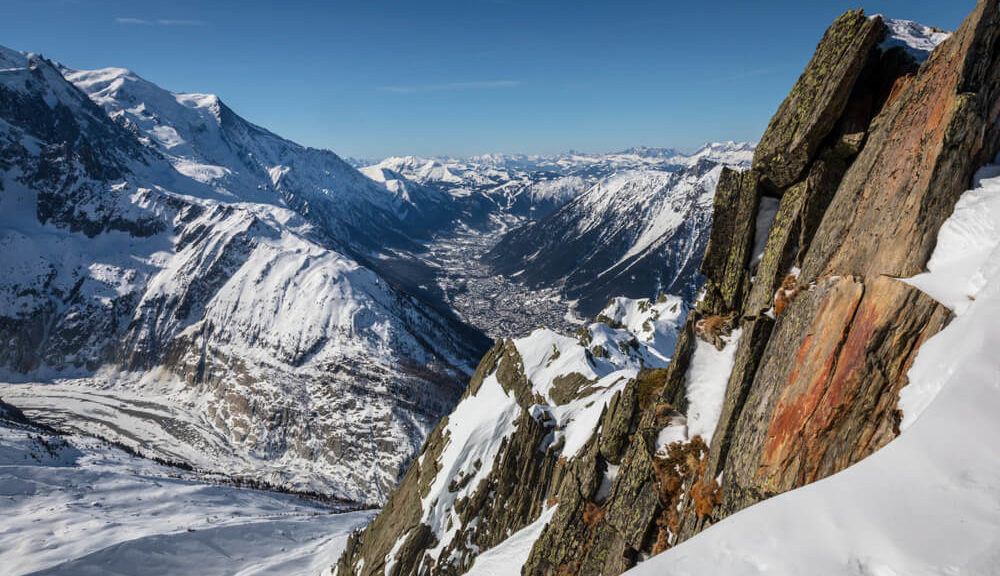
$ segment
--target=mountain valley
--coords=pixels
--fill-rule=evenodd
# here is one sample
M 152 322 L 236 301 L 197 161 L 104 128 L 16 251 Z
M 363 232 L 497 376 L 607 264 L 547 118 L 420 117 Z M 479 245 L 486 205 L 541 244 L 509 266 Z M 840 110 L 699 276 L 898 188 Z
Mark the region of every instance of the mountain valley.
M 1000 304 L 1000 3 L 981 0 L 955 32 L 849 9 L 833 21 L 757 142 L 710 142 L 692 150 L 638 146 L 616 152 L 353 158 L 295 143 L 249 121 L 214 94 L 171 92 L 125 68 L 76 69 L 37 54 L 0 47 L 0 513 L 0 564 L 13 575 L 146 574 L 381 576 L 603 576 L 659 574 L 995 574 L 1000 546 L 1000 462 L 993 447 L 1000 362 L 991 356 Z M 449 99 L 456 92 L 521 86 L 507 80 L 382 86 L 379 95 Z M 147 28 L 201 25 L 121 18 Z

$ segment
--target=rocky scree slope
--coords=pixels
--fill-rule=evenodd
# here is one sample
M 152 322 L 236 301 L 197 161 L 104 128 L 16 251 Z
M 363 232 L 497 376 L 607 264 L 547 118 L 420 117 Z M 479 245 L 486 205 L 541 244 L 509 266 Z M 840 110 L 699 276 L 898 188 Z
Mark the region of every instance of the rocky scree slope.
M 841 471 L 883 447 L 897 436 L 902 415 L 898 396 L 921 345 L 951 321 L 950 310 L 901 279 L 924 271 L 940 228 L 976 171 L 1000 152 L 1000 8 L 993 0 L 982 0 L 956 33 L 937 47 L 922 64 L 905 49 L 883 19 L 851 10 L 836 20 L 823 37 L 809 65 L 775 115 L 759 145 L 750 171 L 723 170 L 714 200 L 713 226 L 701 270 L 707 279 L 703 295 L 683 325 L 667 369 L 640 376 L 607 405 L 600 425 L 581 451 L 563 461 L 539 463 L 537 457 L 517 460 L 514 484 L 503 489 L 532 510 L 519 524 L 529 528 L 484 556 L 511 554 L 511 574 L 616 574 L 695 535 L 743 508 Z M 437 544 L 436 533 L 403 520 L 426 514 L 423 485 L 415 480 L 403 483 L 379 518 L 348 547 L 337 574 L 422 574 L 476 572 L 476 563 L 459 554 L 446 564 L 422 551 Z M 512 534 L 516 526 L 479 520 L 474 530 L 503 536 L 469 545 L 479 552 Z M 704 413 L 704 390 L 714 399 L 709 423 L 692 426 Z M 424 478 L 418 465 L 409 474 Z
M 85 73 L 65 70 L 42 58 L 0 48 L 0 250 L 0 362 L 7 381 L 37 382 L 5 386 L 8 399 L 53 423 L 109 437 L 200 468 L 357 501 L 378 499 L 379 488 L 393 486 L 434 422 L 457 401 L 477 348 L 458 336 L 448 320 L 409 295 L 399 292 L 338 249 L 341 226 L 317 215 L 367 213 L 364 202 L 393 206 L 394 199 L 331 154 L 300 149 L 239 119 L 214 97 L 169 94 L 123 71 Z M 301 173 L 316 186 L 289 187 L 296 171 L 272 165 L 269 185 L 258 184 L 263 162 L 308 163 Z M 318 190 L 323 170 L 330 170 L 327 190 Z M 64 73 L 92 92 L 90 97 L 63 77 Z

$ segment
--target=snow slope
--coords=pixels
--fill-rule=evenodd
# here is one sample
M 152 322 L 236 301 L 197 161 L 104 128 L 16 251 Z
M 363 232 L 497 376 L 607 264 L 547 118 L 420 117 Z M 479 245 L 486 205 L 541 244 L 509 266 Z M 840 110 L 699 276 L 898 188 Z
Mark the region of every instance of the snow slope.
M 661 368 L 667 366 L 676 343 L 678 329 L 688 310 L 680 298 L 664 297 L 657 302 L 617 298 L 600 314 L 601 321 L 590 325 L 574 338 L 545 329 L 538 329 L 529 336 L 512 340 L 530 388 L 530 394 L 539 401 L 530 407 L 529 415 L 554 430 L 538 449 L 543 452 L 551 446 L 557 446 L 556 457 L 574 458 L 595 432 L 608 402 L 644 367 Z M 517 428 L 523 409 L 513 391 L 506 390 L 494 368 L 474 394 L 465 397 L 448 417 L 442 436 L 448 439 L 434 466 L 434 480 L 421 499 L 422 523 L 429 526 L 438 544 L 425 553 L 439 562 L 449 562 L 446 549 L 463 529 L 478 521 L 477 517 L 461 519 L 454 505 L 463 499 L 472 497 L 493 469 L 494 463 Z M 537 522 L 522 533 L 508 539 L 483 561 L 484 566 L 508 554 L 526 556 L 543 525 Z M 576 374 L 584 378 L 588 383 L 568 400 L 558 389 L 560 379 Z M 464 479 L 456 489 L 454 479 Z
M 879 46 L 883 51 L 896 47 L 901 47 L 918 61 L 922 63 L 938 45 L 951 36 L 950 33 L 911 21 L 882 17 L 890 32 Z
M 673 172 L 643 170 L 620 172 L 606 178 L 544 219 L 521 227 L 506 234 L 487 257 L 496 273 L 514 277 L 531 287 L 560 286 L 568 299 L 579 300 L 578 310 L 584 316 L 596 313 L 612 296 L 621 295 L 635 298 L 663 293 L 677 294 L 692 300 L 699 285 L 697 272 L 708 239 L 714 192 L 723 166 L 703 158 L 690 167 Z
M 456 401 L 479 348 L 450 318 L 394 286 L 347 254 L 347 220 L 368 232 L 396 214 L 397 198 L 328 152 L 305 149 L 243 121 L 212 96 L 171 94 L 123 70 L 71 72 L 43 59 L 4 49 L 0 51 L 0 191 L 0 315 L 0 393 L 12 397 L 56 424 L 101 434 L 165 458 L 182 460 L 218 472 L 251 477 L 265 470 L 273 483 L 358 500 L 380 500 L 380 491 L 394 485 L 430 427 Z M 95 415 L 84 397 L 116 407 Z M 66 383 L 74 392 L 63 394 L 37 384 Z M 89 96 L 62 77 L 64 73 L 90 92 Z
M 925 575 L 957 574 L 990 576 L 997 574 L 1000 556 L 1000 452 L 995 448 L 1000 429 L 994 407 L 1000 405 L 1000 360 L 995 353 L 1000 344 L 1000 173 L 1000 167 L 985 168 L 975 189 L 965 193 L 939 234 L 938 245 L 925 273 L 909 281 L 951 308 L 958 318 L 922 346 L 899 399 L 904 418 L 902 435 L 879 452 L 843 472 L 739 512 L 692 539 L 634 568 L 629 575 L 687 574 L 776 575 L 786 574 Z
M 0 514 L 5 519 L 0 526 L 0 561 L 4 574 L 88 575 L 107 574 L 170 574 L 317 575 L 328 569 L 343 548 L 348 532 L 366 523 L 372 513 L 336 513 L 328 507 L 290 496 L 210 484 L 187 472 L 138 458 L 85 436 L 58 437 L 30 426 L 0 420 Z

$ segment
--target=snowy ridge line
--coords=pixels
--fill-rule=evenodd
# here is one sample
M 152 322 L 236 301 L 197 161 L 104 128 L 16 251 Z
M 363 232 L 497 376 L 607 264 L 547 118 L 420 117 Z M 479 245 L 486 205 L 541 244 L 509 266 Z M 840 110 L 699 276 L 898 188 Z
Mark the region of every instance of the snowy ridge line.
M 387 230 L 399 223 L 394 197 L 331 153 L 303 148 L 244 121 L 214 97 L 175 95 L 120 69 L 89 73 L 65 70 L 39 57 L 30 73 L 4 75 L 0 90 L 16 93 L 0 122 L 0 162 L 12 167 L 0 175 L 0 249 L 9 256 L 0 263 L 0 314 L 6 321 L 0 363 L 22 383 L 18 405 L 58 415 L 73 426 L 120 440 L 136 434 L 161 457 L 248 478 L 261 474 L 272 484 L 319 492 L 356 503 L 372 499 L 371 470 L 381 489 L 394 484 L 431 426 L 461 393 L 461 385 L 478 350 L 474 334 L 347 256 L 347 224 Z M 373 404 L 376 457 L 371 454 L 370 432 L 358 450 L 351 423 Z M 68 381 L 91 393 L 91 404 L 65 402 L 53 392 Z M 29 56 L 2 48 L 0 66 L 26 65 Z M 75 143 L 55 164 L 48 159 L 61 138 Z M 67 111 L 57 130 L 44 112 L 55 106 Z M 114 396 L 130 397 L 123 411 Z M 152 398 L 161 403 L 153 408 L 141 403 Z M 35 384 L 41 380 L 57 384 L 54 389 Z
M 480 548 L 457 539 L 478 523 L 480 517 L 461 519 L 456 510 L 457 503 L 478 497 L 501 455 L 509 457 L 504 448 L 519 429 L 518 419 L 530 418 L 550 431 L 535 450 L 553 458 L 573 460 L 598 430 L 607 404 L 644 368 L 656 369 L 668 366 L 687 307 L 680 298 L 665 295 L 655 301 L 614 298 L 595 321 L 571 337 L 541 327 L 526 337 L 502 341 L 494 349 L 496 364 L 484 365 L 481 383 L 455 407 L 438 436 L 443 440 L 439 455 L 425 451 L 418 462 L 419 470 L 435 470 L 427 492 L 420 497 L 420 523 L 433 533 L 435 545 L 424 550 L 420 556 L 433 559 L 439 567 L 477 557 Z M 514 553 L 525 558 L 547 521 L 555 512 L 555 507 L 547 505 L 538 520 L 497 546 L 482 566 Z M 397 554 L 413 529 L 399 535 L 385 559 L 386 565 L 395 564 Z M 581 379 L 580 388 L 568 396 L 563 383 L 567 377 Z M 512 364 L 528 388 L 509 380 Z M 433 465 L 425 460 L 434 457 Z
M 878 47 L 884 51 L 896 47 L 901 47 L 919 63 L 924 62 L 930 55 L 936 47 L 949 38 L 953 34 L 938 29 L 907 20 L 887 18 L 881 15 L 876 15 L 871 18 L 880 17 L 889 29 L 888 34 Z

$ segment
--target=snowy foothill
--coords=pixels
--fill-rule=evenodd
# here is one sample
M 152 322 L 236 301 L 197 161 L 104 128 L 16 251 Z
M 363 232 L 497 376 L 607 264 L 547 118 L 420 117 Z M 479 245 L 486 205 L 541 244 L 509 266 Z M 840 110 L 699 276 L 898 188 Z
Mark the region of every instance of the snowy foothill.
M 687 308 L 679 298 L 665 295 L 656 301 L 615 298 L 582 335 L 571 337 L 541 328 L 526 337 L 512 340 L 533 393 L 546 402 L 530 406 L 529 414 L 554 429 L 547 445 L 561 446 L 559 455 L 573 458 L 597 429 L 604 407 L 643 367 L 660 368 L 667 366 L 676 342 L 678 328 L 686 316 Z M 422 521 L 433 530 L 439 544 L 427 553 L 434 559 L 452 540 L 463 525 L 454 509 L 454 503 L 471 495 L 490 472 L 503 444 L 516 430 L 515 422 L 523 412 L 512 392 L 505 391 L 494 372 L 487 375 L 475 394 L 465 397 L 453 411 L 443 432 L 445 446 L 436 463 L 437 474 L 429 490 L 421 499 Z M 512 546 L 525 556 L 544 525 L 537 522 L 506 542 L 480 566 L 494 566 L 499 554 L 513 553 Z M 569 401 L 553 392 L 560 378 L 571 375 L 582 378 L 586 383 Z M 455 490 L 455 479 L 462 479 Z M 395 559 L 390 552 L 388 562 Z
M 344 547 L 349 532 L 366 524 L 374 512 L 345 513 L 299 497 L 208 483 L 195 474 L 142 459 L 87 436 L 53 436 L 49 431 L 4 422 L 0 417 L 0 569 L 5 575 L 16 576 L 30 574 L 72 576 L 108 574 L 154 575 L 228 574 L 317 576 L 328 571 Z
M 964 194 L 938 235 L 938 244 L 925 272 L 908 281 L 952 309 L 957 317 L 942 331 L 923 344 L 908 375 L 909 383 L 901 392 L 902 434 L 879 452 L 838 474 L 776 497 L 735 514 L 688 541 L 635 567 L 628 574 L 635 576 L 671 574 L 784 575 L 817 574 L 995 576 L 1000 563 L 1000 455 L 996 445 L 1000 430 L 995 408 L 1000 402 L 1000 263 L 1000 167 L 994 166 L 981 170 L 974 189 Z

